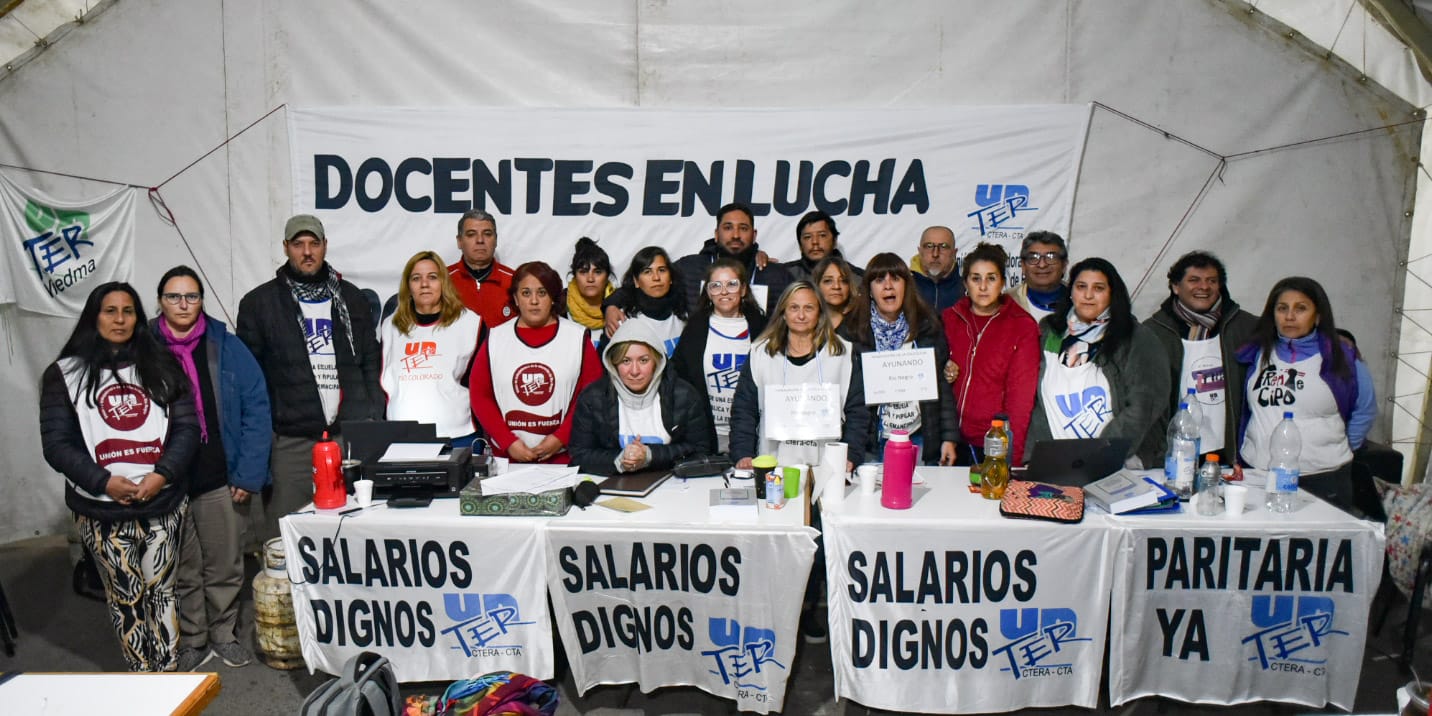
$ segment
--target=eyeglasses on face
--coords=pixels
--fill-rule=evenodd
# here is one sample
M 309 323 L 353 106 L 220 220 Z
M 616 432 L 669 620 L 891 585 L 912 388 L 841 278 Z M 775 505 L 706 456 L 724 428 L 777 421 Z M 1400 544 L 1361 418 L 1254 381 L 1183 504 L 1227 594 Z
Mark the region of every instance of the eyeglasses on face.
M 946 251 L 953 251 L 954 249 L 953 244 L 933 243 L 927 243 L 929 242 L 920 244 L 922 249 L 929 252 Z
M 193 304 L 199 303 L 202 297 L 199 293 L 165 293 L 161 295 L 163 301 L 171 305 L 181 305 L 182 303 Z
M 713 281 L 706 284 L 706 289 L 709 294 L 718 294 L 739 292 L 742 283 L 738 280 L 728 280 L 730 281 L 720 282 Z
M 1034 264 L 1052 263 L 1065 260 L 1065 256 L 1062 252 L 1051 251 L 1042 253 L 1029 252 L 1021 255 L 1021 258 L 1025 263 Z

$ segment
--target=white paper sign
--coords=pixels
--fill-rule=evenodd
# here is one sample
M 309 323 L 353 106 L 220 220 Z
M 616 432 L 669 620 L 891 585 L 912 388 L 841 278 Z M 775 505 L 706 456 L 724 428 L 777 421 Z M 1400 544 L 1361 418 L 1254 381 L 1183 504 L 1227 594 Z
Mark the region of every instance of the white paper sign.
M 762 418 L 766 439 L 779 441 L 837 439 L 841 436 L 841 419 L 844 409 L 838 384 L 833 383 L 803 383 L 787 385 L 768 385 L 765 389 Z
M 612 531 L 555 522 L 548 525 L 550 592 L 559 628 L 579 695 L 600 684 L 636 682 L 644 692 L 663 686 L 688 685 L 736 702 L 739 710 L 765 713 L 783 710 L 786 684 L 793 667 L 801 598 L 815 552 L 814 531 L 694 530 L 688 524 L 674 530 Z
M 940 367 L 936 366 L 933 348 L 910 348 L 891 351 L 869 351 L 861 354 L 862 361 L 865 401 L 869 405 L 899 402 L 914 402 L 937 399 L 940 377 Z
M 450 681 L 499 670 L 510 670 L 544 679 L 554 676 L 551 623 L 546 603 L 546 542 L 540 536 L 542 520 L 513 517 L 490 521 L 457 515 L 455 501 L 438 501 L 444 504 L 418 511 L 371 510 L 349 517 L 307 514 L 286 516 L 280 522 L 303 657 L 309 668 L 340 675 L 346 660 L 366 650 L 389 657 L 399 681 Z

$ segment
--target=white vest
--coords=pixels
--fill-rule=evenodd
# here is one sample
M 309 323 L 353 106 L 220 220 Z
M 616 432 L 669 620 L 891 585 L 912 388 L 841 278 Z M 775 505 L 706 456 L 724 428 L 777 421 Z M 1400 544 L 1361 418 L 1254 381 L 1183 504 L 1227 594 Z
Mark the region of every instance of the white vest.
M 784 354 L 773 356 L 767 354 L 764 340 L 752 346 L 749 359 L 752 379 L 756 386 L 758 406 L 764 412 L 766 385 L 790 385 L 802 383 L 833 383 L 838 386 L 842 412 L 850 386 L 853 356 L 853 351 L 849 343 L 833 335 L 831 343 L 840 342 L 845 351 L 838 357 L 830 353 L 831 345 L 803 365 L 797 366 L 790 363 Z M 800 463 L 814 466 L 820 463 L 822 441 L 780 441 L 766 438 L 765 416 L 763 414 L 758 427 L 758 454 L 775 455 L 783 466 Z
M 317 302 L 299 301 L 303 317 L 304 332 L 311 367 L 317 386 L 323 408 L 325 424 L 332 424 L 338 413 L 341 396 L 341 387 L 337 368 L 332 315 L 332 298 Z
M 1202 419 L 1200 426 L 1201 449 L 1205 453 L 1221 450 L 1224 445 L 1226 419 L 1225 408 L 1227 388 L 1219 338 L 1210 338 L 1199 341 L 1182 340 L 1183 356 L 1178 393 L 1180 401 L 1186 399 L 1188 389 L 1193 387 L 1201 409 Z
M 86 448 L 99 466 L 114 475 L 124 477 L 137 485 L 145 475 L 151 472 L 162 455 L 169 422 L 167 410 L 163 406 L 153 403 L 137 384 L 137 375 L 132 365 L 121 369 L 117 381 L 114 373 L 106 371 L 95 396 L 95 406 L 90 406 L 80 379 L 80 362 L 73 357 L 59 361 L 77 417 Z M 113 501 L 106 493 L 91 495 L 78 485 L 73 485 L 80 495 L 96 501 Z
M 1298 468 L 1305 475 L 1330 471 L 1351 461 L 1352 455 L 1347 438 L 1347 429 L 1330 388 L 1319 374 L 1324 359 L 1317 353 L 1293 363 L 1280 360 L 1275 353 L 1268 366 L 1261 367 L 1261 357 L 1254 363 L 1246 394 L 1246 403 L 1250 410 L 1250 417 L 1240 454 L 1249 465 L 1260 470 L 1268 469 L 1271 433 L 1282 419 L 1284 411 L 1292 411 L 1302 442 Z
M 462 437 L 474 432 L 469 391 L 460 382 L 466 376 L 481 328 L 481 318 L 470 310 L 464 310 L 455 322 L 445 328 L 437 324 L 426 326 L 415 325 L 406 336 L 395 327 L 391 316 L 385 319 L 380 327 L 382 358 L 381 386 L 388 397 L 386 419 L 391 420 L 412 420 L 436 424 L 436 435 L 446 438 Z
M 1094 361 L 1090 360 L 1079 366 L 1070 368 L 1062 365 L 1057 352 L 1044 351 L 1044 372 L 1039 392 L 1053 439 L 1077 439 L 1098 437 L 1114 416 L 1109 383 L 1102 370 Z
M 744 317 L 727 318 L 711 315 L 705 351 L 701 364 L 707 393 L 711 404 L 713 421 L 716 433 L 721 436 L 728 436 L 731 407 L 741 369 L 748 360 L 751 340 L 748 323 Z
M 508 321 L 490 331 L 488 342 L 488 353 L 495 399 L 506 425 L 526 446 L 535 448 L 545 437 L 554 433 L 564 420 L 579 379 L 587 329 L 569 320 L 559 318 L 557 332 L 553 339 L 540 346 L 528 346 L 516 334 L 520 320 Z

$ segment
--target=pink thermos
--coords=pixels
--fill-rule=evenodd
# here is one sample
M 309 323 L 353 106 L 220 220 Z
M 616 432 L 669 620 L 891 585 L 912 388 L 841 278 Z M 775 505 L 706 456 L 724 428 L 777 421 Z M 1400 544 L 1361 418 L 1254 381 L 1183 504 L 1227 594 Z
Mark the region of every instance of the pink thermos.
M 883 459 L 883 475 L 881 493 L 881 505 L 890 509 L 909 509 L 912 503 L 912 484 L 916 458 L 917 448 L 909 439 L 908 430 L 892 430 L 884 448 Z
M 313 449 L 314 506 L 318 509 L 334 509 L 343 507 L 346 503 L 346 491 L 341 466 L 342 460 L 341 451 L 338 443 L 329 439 L 328 433 L 324 431 L 322 440 L 316 443 Z

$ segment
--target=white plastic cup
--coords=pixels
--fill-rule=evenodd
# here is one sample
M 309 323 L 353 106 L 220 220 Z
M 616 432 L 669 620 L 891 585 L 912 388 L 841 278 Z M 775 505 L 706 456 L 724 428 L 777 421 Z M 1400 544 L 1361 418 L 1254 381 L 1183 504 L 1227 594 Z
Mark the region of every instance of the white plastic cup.
M 856 473 L 859 485 L 859 491 L 862 496 L 870 496 L 875 494 L 876 482 L 879 466 L 872 464 L 867 464 L 858 466 Z
M 369 507 L 372 503 L 373 492 L 374 484 L 372 480 L 364 479 L 354 481 L 354 488 L 357 505 L 364 508 Z
M 1248 489 L 1245 485 L 1225 484 L 1223 487 L 1225 508 L 1224 517 L 1228 519 L 1241 519 L 1246 506 Z

